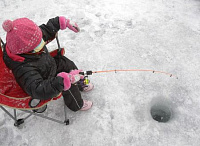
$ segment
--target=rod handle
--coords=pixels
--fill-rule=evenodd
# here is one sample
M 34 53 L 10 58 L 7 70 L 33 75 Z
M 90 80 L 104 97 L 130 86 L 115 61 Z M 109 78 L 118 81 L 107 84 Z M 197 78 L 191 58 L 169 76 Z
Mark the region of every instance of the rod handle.
M 78 74 L 85 75 L 92 75 L 93 72 L 91 71 L 87 71 L 85 72 L 81 72 Z

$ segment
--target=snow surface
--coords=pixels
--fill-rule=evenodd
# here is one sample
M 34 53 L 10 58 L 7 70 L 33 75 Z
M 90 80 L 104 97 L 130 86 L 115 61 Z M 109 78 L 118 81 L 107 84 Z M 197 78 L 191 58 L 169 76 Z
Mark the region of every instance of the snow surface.
M 86 112 L 73 112 L 67 109 L 68 116 L 70 120 L 69 126 L 59 124 L 34 116 L 28 119 L 23 127 L 19 129 L 13 126 L 13 120 L 0 109 L 0 146 L 96 146 L 200 146 L 200 101 L 199 97 L 200 93 L 200 73 L 199 68 L 200 54 L 199 50 L 200 42 L 200 0 L 140 0 L 136 1 L 130 0 L 123 1 L 117 0 L 48 0 L 0 0 L 1 15 L 0 19 L 1 25 L 5 19 L 9 19 L 13 20 L 20 17 L 27 17 L 39 24 L 46 23 L 48 19 L 57 16 L 65 16 L 76 22 L 81 27 L 81 32 L 77 34 L 69 30 L 60 31 L 59 36 L 61 45 L 65 47 L 66 52 L 66 56 L 75 62 L 80 69 L 87 70 L 138 69 L 150 69 L 164 71 L 171 73 L 179 77 L 179 79 L 162 74 L 154 74 L 150 72 L 124 72 L 95 74 L 90 77 L 95 86 L 94 90 L 89 93 L 83 93 L 83 98 L 91 100 L 94 102 L 93 108 Z M 166 123 L 159 123 L 153 120 L 150 114 L 150 107 L 156 103 L 164 103 L 173 111 L 173 115 L 170 121 Z M 48 106 L 48 110 L 44 114 L 58 119 L 64 119 L 63 99 L 51 102 Z M 57 45 L 53 41 L 48 47 L 53 50 Z M 0 28 L 0 35 L 5 41 L 5 32 Z M 20 118 L 27 115 L 21 112 L 19 112 Z

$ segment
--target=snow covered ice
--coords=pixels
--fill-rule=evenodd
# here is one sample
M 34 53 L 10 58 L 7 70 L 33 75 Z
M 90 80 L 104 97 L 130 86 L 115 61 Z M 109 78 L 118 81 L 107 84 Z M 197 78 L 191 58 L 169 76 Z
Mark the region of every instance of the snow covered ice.
M 104 146 L 200 146 L 200 101 L 199 97 L 200 93 L 200 73 L 199 69 L 200 57 L 200 1 L 196 0 L 141 0 L 137 1 L 129 0 L 124 1 L 116 0 L 95 0 L 91 1 L 87 0 L 11 0 L 0 0 L 1 15 L 0 19 L 1 25 L 5 19 L 14 19 L 22 17 L 27 17 L 38 24 L 46 23 L 48 19 L 57 16 L 66 16 L 79 25 L 81 32 L 76 34 L 68 30 L 58 32 L 61 45 L 65 48 L 66 56 L 75 62 L 80 69 L 93 71 L 102 70 L 125 69 L 150 69 L 169 72 L 179 77 L 179 79 L 173 78 L 163 74 L 147 72 L 131 72 L 101 73 L 90 76 L 91 81 L 95 84 L 94 90 L 89 93 L 83 93 L 83 98 L 92 100 L 94 104 L 91 110 L 84 112 L 77 112 L 67 111 L 70 122 L 69 126 L 62 125 L 37 117 L 33 116 L 25 122 L 25 125 L 19 129 L 13 126 L 13 120 L 0 109 L 0 145 L 5 146 Z M 153 120 L 150 113 L 151 108 L 155 103 L 166 102 L 172 112 L 172 117 L 168 122 L 164 123 Z M 62 99 L 49 103 L 46 115 L 60 119 L 64 118 L 63 103 Z M 52 50 L 57 47 L 55 40 L 47 46 Z M 5 41 L 5 32 L 0 28 L 0 35 Z M 21 118 L 27 114 L 19 112 Z

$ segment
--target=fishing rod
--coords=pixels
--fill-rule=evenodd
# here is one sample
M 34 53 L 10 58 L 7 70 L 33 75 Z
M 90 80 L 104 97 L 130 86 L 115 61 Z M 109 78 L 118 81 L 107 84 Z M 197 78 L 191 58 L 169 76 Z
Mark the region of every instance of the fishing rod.
M 131 72 L 136 71 L 140 72 L 139 71 L 143 72 L 147 72 L 158 73 L 165 74 L 171 77 L 176 77 L 174 78 L 178 79 L 178 77 L 170 73 L 162 71 L 151 70 L 143 69 L 124 69 L 120 70 L 119 69 L 115 70 L 111 70 L 95 71 L 89 71 L 81 72 L 78 74 L 84 75 L 86 79 L 86 83 L 87 81 L 88 75 L 91 75 L 97 73 L 101 73 L 116 72 L 114 73 L 121 72 Z M 56 34 L 56 39 L 59 51 L 58 50 L 59 54 L 61 51 L 60 42 L 59 44 L 58 34 Z
M 110 70 L 96 71 L 90 71 L 80 72 L 81 75 L 85 75 L 86 76 L 91 75 L 97 73 L 101 73 L 116 72 L 114 73 L 121 72 L 130 72 L 137 71 L 146 72 L 159 73 L 167 75 L 170 77 L 176 77 L 174 78 L 178 79 L 178 77 L 170 73 L 162 71 L 151 70 L 143 69 L 126 69 L 122 70 L 116 69 L 118 70 Z

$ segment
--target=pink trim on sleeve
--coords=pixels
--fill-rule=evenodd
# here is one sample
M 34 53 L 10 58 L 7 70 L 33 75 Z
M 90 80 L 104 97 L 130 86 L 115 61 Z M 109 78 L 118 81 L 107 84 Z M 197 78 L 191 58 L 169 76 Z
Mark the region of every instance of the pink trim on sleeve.
M 71 86 L 70 78 L 69 77 L 68 73 L 62 72 L 57 75 L 58 76 L 59 76 L 63 78 L 64 87 L 64 91 L 68 90 Z
M 64 16 L 60 16 L 59 19 L 60 29 L 62 30 L 66 29 L 67 25 L 66 24 L 66 18 Z

